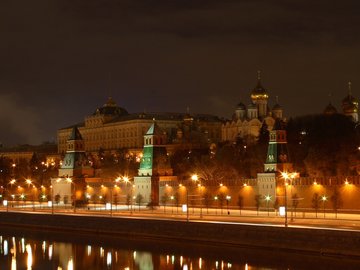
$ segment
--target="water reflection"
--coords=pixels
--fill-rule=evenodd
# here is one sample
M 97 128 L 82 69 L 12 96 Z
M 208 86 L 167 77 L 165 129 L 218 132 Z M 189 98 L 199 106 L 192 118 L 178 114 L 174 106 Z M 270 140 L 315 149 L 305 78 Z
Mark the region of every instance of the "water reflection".
M 58 241 L 2 235 L 0 238 L 0 269 L 6 269 L 17 270 L 24 269 L 31 270 L 35 269 L 42 270 L 71 270 L 94 269 L 147 270 L 155 270 L 159 269 L 170 270 L 201 270 L 205 269 L 227 270 L 231 269 L 238 270 L 283 269 L 340 269 L 337 265 L 342 265 L 342 269 L 352 269 L 352 265 L 358 265 L 356 261 L 351 261 L 347 264 L 342 260 L 338 260 L 331 258 L 325 260 L 324 268 L 313 262 L 319 262 L 318 257 L 305 258 L 299 258 L 297 254 L 290 254 L 289 257 L 298 258 L 292 263 L 280 254 L 273 253 L 270 260 L 266 259 L 264 263 L 260 256 L 266 257 L 268 255 L 255 250 L 236 250 L 232 259 L 226 256 L 220 254 L 222 248 L 219 247 L 219 252 L 216 256 L 211 256 L 207 253 L 198 253 L 192 250 L 188 252 L 182 253 L 173 250 L 172 252 L 169 245 L 169 252 L 155 251 L 149 251 L 145 249 L 114 247 L 110 245 L 106 245 L 102 246 L 93 244 L 66 243 Z M 251 257 L 252 263 L 244 260 L 243 256 L 245 252 L 254 253 L 255 257 Z M 253 258 L 259 258 L 255 261 Z M 309 259 L 309 263 L 305 262 Z
M 74 270 L 89 269 L 118 269 L 131 270 L 135 269 L 144 270 L 150 270 L 163 269 L 168 270 L 183 269 L 191 269 L 195 270 L 200 269 L 244 269 L 242 268 L 232 268 L 230 263 L 221 262 L 221 267 L 219 267 L 217 262 L 200 258 L 194 258 L 171 254 L 155 254 L 145 251 L 115 249 L 90 245 L 83 245 L 68 243 L 45 241 L 41 241 L 32 239 L 0 236 L 1 245 L 0 254 L 0 268 L 14 270 L 25 269 L 29 270 L 36 269 Z

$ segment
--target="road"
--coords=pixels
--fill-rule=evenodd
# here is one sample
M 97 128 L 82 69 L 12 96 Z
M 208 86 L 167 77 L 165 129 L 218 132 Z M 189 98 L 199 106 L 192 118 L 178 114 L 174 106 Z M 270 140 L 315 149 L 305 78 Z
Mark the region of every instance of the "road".
M 91 206 L 84 208 L 77 208 L 75 212 L 70 206 L 66 208 L 62 206 L 54 206 L 54 214 L 82 215 L 103 216 L 119 218 L 124 217 L 128 218 L 177 220 L 187 222 L 187 217 L 186 212 L 182 212 L 180 206 L 179 208 L 168 206 L 164 208 L 163 206 L 152 209 L 144 207 L 133 206 L 132 209 L 127 206 L 121 205 L 111 210 L 107 209 L 103 206 Z M 241 211 L 232 209 L 229 210 L 225 209 L 209 209 L 191 208 L 189 211 L 189 221 L 194 222 L 234 223 L 255 226 L 275 226 L 284 227 L 285 222 L 285 218 L 278 215 L 274 212 L 246 210 Z M 289 212 L 288 219 L 288 227 L 299 228 L 337 230 L 360 230 L 360 214 L 342 213 L 338 214 L 337 219 L 333 213 L 322 213 L 304 212 L 302 213 L 293 214 L 293 220 Z M 28 205 L 18 205 L 11 207 L 1 207 L 0 211 L 32 212 L 48 214 L 52 214 L 52 208 L 44 205 L 34 204 Z

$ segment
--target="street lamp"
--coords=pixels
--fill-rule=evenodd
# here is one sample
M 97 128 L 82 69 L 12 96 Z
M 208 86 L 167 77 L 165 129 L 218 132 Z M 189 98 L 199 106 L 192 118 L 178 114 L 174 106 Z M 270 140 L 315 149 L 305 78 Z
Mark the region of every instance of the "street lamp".
M 284 226 L 287 227 L 288 227 L 287 212 L 287 185 L 288 185 L 287 181 L 289 178 L 289 174 L 287 172 L 283 172 L 281 173 L 283 180 L 284 178 L 284 186 L 285 204 L 284 202 L 285 206 L 285 221 Z
M 231 200 L 231 196 L 227 195 L 229 196 L 226 196 L 227 210 L 228 215 L 230 215 L 229 208 L 229 201 Z
M 325 204 L 327 200 L 326 194 L 325 196 L 324 194 L 321 198 L 321 199 L 323 203 L 324 219 L 325 217 Z
M 284 180 L 284 186 L 285 208 L 285 227 L 288 227 L 287 212 L 287 186 L 289 185 L 288 181 L 289 179 L 293 180 L 298 174 L 297 172 L 289 173 L 285 172 L 281 172 L 281 175 Z M 292 214 L 292 210 L 291 213 L 291 220 L 293 220 Z
M 66 181 L 72 185 L 73 185 L 73 200 L 74 210 L 74 214 L 76 211 L 76 193 L 75 184 L 73 180 L 71 178 L 67 177 L 66 180 Z
M 267 203 L 268 217 L 269 215 L 269 203 L 271 199 L 271 196 L 270 195 L 266 195 L 265 197 L 266 205 Z
M 186 190 L 186 196 L 187 200 L 186 204 L 187 208 L 186 206 L 187 217 L 187 221 L 189 221 L 189 190 L 188 190 L 190 187 L 190 185 L 187 185 Z M 198 175 L 196 174 L 194 174 L 191 176 L 191 180 L 195 182 L 198 181 Z M 202 218 L 202 213 L 200 214 L 201 216 Z
M 128 176 L 122 176 L 124 177 L 119 177 L 115 179 L 115 182 L 119 182 L 122 181 L 127 185 L 129 184 L 131 188 L 130 191 L 130 211 L 131 215 L 133 212 L 132 208 L 133 204 L 133 188 L 136 186 L 132 184 Z

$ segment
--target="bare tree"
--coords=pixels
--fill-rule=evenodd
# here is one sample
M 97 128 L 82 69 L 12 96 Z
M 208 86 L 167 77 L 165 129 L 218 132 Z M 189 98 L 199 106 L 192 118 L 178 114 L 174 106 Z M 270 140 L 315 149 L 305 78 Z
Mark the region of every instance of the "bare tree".
M 317 217 L 318 211 L 320 207 L 320 197 L 318 193 L 314 193 L 313 197 L 312 198 L 312 202 L 311 200 L 312 207 L 315 211 L 316 213 L 316 219 Z
M 239 195 L 238 197 L 237 204 L 239 208 L 240 214 L 241 215 L 242 213 L 241 212 L 243 208 L 244 204 L 244 199 L 242 195 Z
M 296 193 L 292 195 L 292 207 L 294 211 L 295 216 L 296 218 L 296 211 L 299 204 L 299 198 L 297 194 L 298 193 Z
M 143 197 L 142 194 L 139 193 L 136 197 L 136 202 L 138 205 L 139 210 L 140 212 L 140 207 L 143 201 Z
M 332 203 L 333 209 L 335 213 L 335 217 L 337 218 L 338 210 L 342 207 L 343 203 L 341 196 L 341 194 L 336 186 L 334 188 L 333 194 L 330 199 Z
M 210 193 L 208 192 L 206 192 L 203 196 L 204 204 L 207 209 L 207 213 L 208 215 L 208 210 L 212 203 L 212 197 Z
M 257 210 L 257 215 L 259 215 L 259 211 L 261 204 L 261 195 L 257 194 L 254 199 L 255 199 L 255 206 Z
M 161 200 L 162 205 L 163 203 L 164 209 L 164 213 L 166 213 L 166 205 L 169 200 L 170 197 L 169 196 L 166 192 L 162 195 Z
M 226 197 L 224 193 L 220 193 L 217 197 L 218 199 L 218 203 L 221 210 L 221 214 L 223 214 L 223 208 Z

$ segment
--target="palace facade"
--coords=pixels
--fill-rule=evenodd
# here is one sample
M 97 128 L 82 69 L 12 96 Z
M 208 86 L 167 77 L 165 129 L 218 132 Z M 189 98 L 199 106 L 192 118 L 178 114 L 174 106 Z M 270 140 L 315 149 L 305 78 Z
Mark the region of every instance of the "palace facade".
M 66 144 L 72 130 L 73 126 L 77 126 L 83 137 L 86 152 L 111 151 L 124 148 L 131 149 L 135 151 L 141 151 L 144 144 L 144 135 L 156 119 L 156 122 L 166 134 L 167 140 L 166 144 L 184 144 L 189 145 L 193 148 L 204 146 L 208 146 L 212 143 L 218 143 L 221 139 L 221 130 L 222 122 L 218 117 L 207 114 L 171 113 L 129 113 L 123 108 L 119 107 L 111 97 L 104 105 L 96 110 L 92 115 L 85 117 L 84 121 L 76 125 L 58 130 L 58 153 L 66 153 Z

